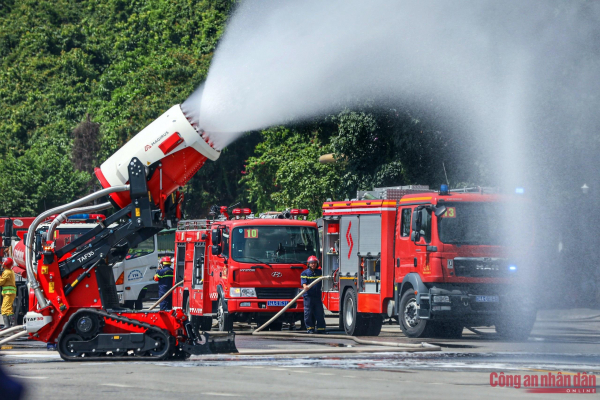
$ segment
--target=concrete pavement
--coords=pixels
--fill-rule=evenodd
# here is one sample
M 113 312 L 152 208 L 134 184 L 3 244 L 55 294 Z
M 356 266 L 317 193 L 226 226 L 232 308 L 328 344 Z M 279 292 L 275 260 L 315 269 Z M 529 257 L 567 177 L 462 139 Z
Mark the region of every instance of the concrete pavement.
M 521 389 L 493 387 L 489 384 L 492 372 L 525 375 L 541 375 L 550 371 L 573 375 L 580 371 L 600 375 L 600 316 L 598 311 L 565 310 L 540 312 L 531 337 L 525 342 L 507 342 L 499 339 L 492 328 L 478 328 L 476 333 L 465 330 L 461 340 L 427 340 L 442 347 L 442 352 L 406 353 L 381 353 L 301 355 L 306 349 L 361 348 L 350 340 L 302 337 L 285 340 L 240 334 L 235 338 L 239 350 L 295 349 L 297 355 L 228 356 L 196 356 L 187 361 L 171 362 L 68 362 L 62 362 L 56 352 L 47 352 L 41 343 L 17 342 L 12 348 L 0 351 L 0 362 L 9 374 L 24 382 L 30 390 L 28 399 L 40 400 L 99 399 L 109 396 L 120 399 L 135 399 L 151 397 L 162 399 L 237 397 L 255 399 L 356 398 L 436 398 L 444 397 L 465 399 L 496 398 L 562 398 L 573 394 L 533 394 Z M 385 325 L 381 335 L 373 340 L 417 343 L 421 340 L 403 338 L 397 325 Z

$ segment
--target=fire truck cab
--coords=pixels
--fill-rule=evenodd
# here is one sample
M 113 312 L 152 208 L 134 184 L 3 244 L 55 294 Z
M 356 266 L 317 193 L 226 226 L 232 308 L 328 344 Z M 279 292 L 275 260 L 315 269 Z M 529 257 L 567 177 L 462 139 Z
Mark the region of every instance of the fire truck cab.
M 301 291 L 300 276 L 310 255 L 320 256 L 319 236 L 316 223 L 305 220 L 308 210 L 291 210 L 290 218 L 272 218 L 269 214 L 262 218 L 249 218 L 250 209 L 234 209 L 232 218 L 225 217 L 214 221 L 180 221 L 176 235 L 175 282 L 185 281 L 183 285 L 174 290 L 173 301 L 174 308 L 182 308 L 193 323 L 205 330 L 209 330 L 215 317 L 219 331 L 231 331 L 234 322 L 261 323 L 266 322 Z M 303 302 L 301 299 L 269 327 L 274 330 L 280 330 L 285 321 L 293 327 L 295 322 L 303 319 Z
M 497 194 L 487 194 L 482 191 L 457 193 L 444 190 L 437 192 L 407 187 L 377 189 L 384 194 L 385 199 L 369 199 L 339 202 L 329 201 L 323 204 L 324 234 L 323 275 L 333 275 L 333 281 L 323 283 L 323 297 L 325 306 L 331 311 L 340 313 L 340 324 L 350 335 L 379 335 L 384 317 L 397 317 L 401 329 L 407 337 L 460 337 L 465 326 L 495 325 L 499 334 L 522 339 L 528 336 L 535 320 L 535 310 L 523 292 L 513 292 L 524 266 L 514 260 L 514 253 L 509 254 L 502 231 L 503 205 L 507 199 Z

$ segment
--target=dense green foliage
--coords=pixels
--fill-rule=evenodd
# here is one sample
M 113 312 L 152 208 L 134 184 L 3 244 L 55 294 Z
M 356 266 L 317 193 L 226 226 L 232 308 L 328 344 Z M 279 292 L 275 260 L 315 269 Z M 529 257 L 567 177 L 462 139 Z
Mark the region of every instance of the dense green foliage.
M 235 0 L 1 0 L 0 10 L 0 215 L 32 215 L 87 193 L 95 180 L 91 175 L 92 163 L 98 165 L 141 129 L 174 104 L 183 102 L 206 77 L 211 58 Z M 320 204 L 327 198 L 354 197 L 357 189 L 370 189 L 375 186 L 413 184 L 438 184 L 444 181 L 442 162 L 451 170 L 452 183 L 477 178 L 464 173 L 471 165 L 455 161 L 468 158 L 447 132 L 425 124 L 418 118 L 395 109 L 375 109 L 367 105 L 361 109 L 347 110 L 323 119 L 250 133 L 225 149 L 217 162 L 206 164 L 186 187 L 185 213 L 189 217 L 205 216 L 211 204 L 228 205 L 240 202 L 258 211 L 302 207 L 311 208 L 313 216 L 319 214 Z M 318 157 L 327 153 L 336 153 L 336 164 L 319 164 Z M 95 144 L 84 145 L 90 136 Z
M 3 102 L 0 111 L 0 214 L 19 215 L 32 214 L 72 199 L 88 190 L 89 174 L 75 172 L 71 158 L 71 132 L 89 113 L 93 121 L 100 124 L 100 153 L 96 158 L 100 163 L 146 125 L 171 106 L 184 100 L 206 76 L 210 60 L 231 6 L 231 1 L 107 0 L 54 0 L 48 1 L 26 0 L 3 0 L 0 4 L 0 98 Z
M 469 174 L 474 165 L 456 135 L 441 131 L 406 113 L 400 114 L 394 109 L 383 110 L 365 107 L 354 111 L 346 110 L 322 120 L 299 126 L 273 128 L 262 132 L 263 141 L 257 146 L 255 156 L 249 158 L 242 180 L 245 186 L 247 199 L 261 210 L 295 207 L 310 208 L 313 217 L 319 215 L 321 204 L 328 198 L 339 199 L 356 197 L 356 190 L 369 190 L 376 187 L 416 184 L 436 185 L 446 181 L 442 163 L 451 171 L 452 184 L 481 178 Z M 337 162 L 333 164 L 319 164 L 318 157 L 332 152 Z

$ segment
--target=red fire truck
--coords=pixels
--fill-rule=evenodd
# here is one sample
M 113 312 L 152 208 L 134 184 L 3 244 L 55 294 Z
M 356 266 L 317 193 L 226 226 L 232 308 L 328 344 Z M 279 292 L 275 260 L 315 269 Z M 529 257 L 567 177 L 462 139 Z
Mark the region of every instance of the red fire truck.
M 226 207 L 221 207 L 222 217 L 214 221 L 201 220 L 191 221 L 180 221 L 176 235 L 175 282 L 185 282 L 173 292 L 173 307 L 183 309 L 191 321 L 202 330 L 209 330 L 215 317 L 220 331 L 230 331 L 234 321 L 263 323 L 270 318 L 300 292 L 300 276 L 310 255 L 320 256 L 319 237 L 316 223 L 307 220 L 308 210 L 290 210 L 286 213 L 265 213 L 262 218 L 252 218 L 250 209 L 234 209 L 230 219 Z M 300 300 L 281 317 L 269 326 L 274 330 L 280 330 L 284 322 L 292 324 L 303 318 L 303 302 Z
M 504 336 L 521 339 L 528 337 L 535 320 L 535 310 L 524 292 L 516 294 L 510 290 L 517 285 L 522 266 L 508 255 L 508 250 L 501 233 L 502 205 L 508 201 L 506 196 L 486 193 L 482 190 L 457 192 L 449 192 L 445 186 L 439 193 L 410 187 L 377 188 L 384 199 L 377 199 L 372 194 L 366 193 L 371 199 L 348 201 L 328 201 L 323 204 L 324 233 L 323 238 L 323 275 L 334 275 L 333 281 L 323 283 L 323 297 L 325 306 L 332 312 L 339 312 L 341 325 L 350 335 L 379 335 L 384 317 L 396 317 L 404 334 L 409 337 L 443 336 L 448 337 L 460 337 L 464 327 L 495 325 L 497 332 Z
M 18 324 L 21 324 L 24 316 L 28 309 L 28 291 L 26 283 L 26 271 L 23 263 L 18 265 L 16 255 L 14 251 L 14 247 L 19 240 L 22 240 L 32 222 L 36 218 L 32 217 L 0 217 L 0 260 L 6 257 L 11 257 L 16 260 L 13 269 L 16 279 L 17 295 L 13 305 L 13 309 L 15 313 Z
M 12 241 L 18 239 L 16 238 L 22 239 L 27 230 L 35 218 L 33 217 L 0 217 L 0 257 L 10 256 L 10 249 L 12 245 Z

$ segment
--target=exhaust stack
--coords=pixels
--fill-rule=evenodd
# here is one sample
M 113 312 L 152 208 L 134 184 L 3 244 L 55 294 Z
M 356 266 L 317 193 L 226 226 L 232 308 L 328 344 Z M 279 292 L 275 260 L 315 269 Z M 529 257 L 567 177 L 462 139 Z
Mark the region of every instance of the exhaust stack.
M 135 156 L 147 167 L 147 185 L 152 201 L 158 206 L 163 201 L 180 187 L 184 186 L 203 165 L 207 159 L 217 160 L 220 155 L 220 151 L 214 149 L 205 139 L 202 132 L 198 132 L 186 117 L 179 105 L 175 105 L 142 130 L 94 171 L 103 188 L 126 185 L 129 181 L 128 164 Z M 109 194 L 112 201 L 118 208 L 123 208 L 131 202 L 129 192 L 117 192 Z

